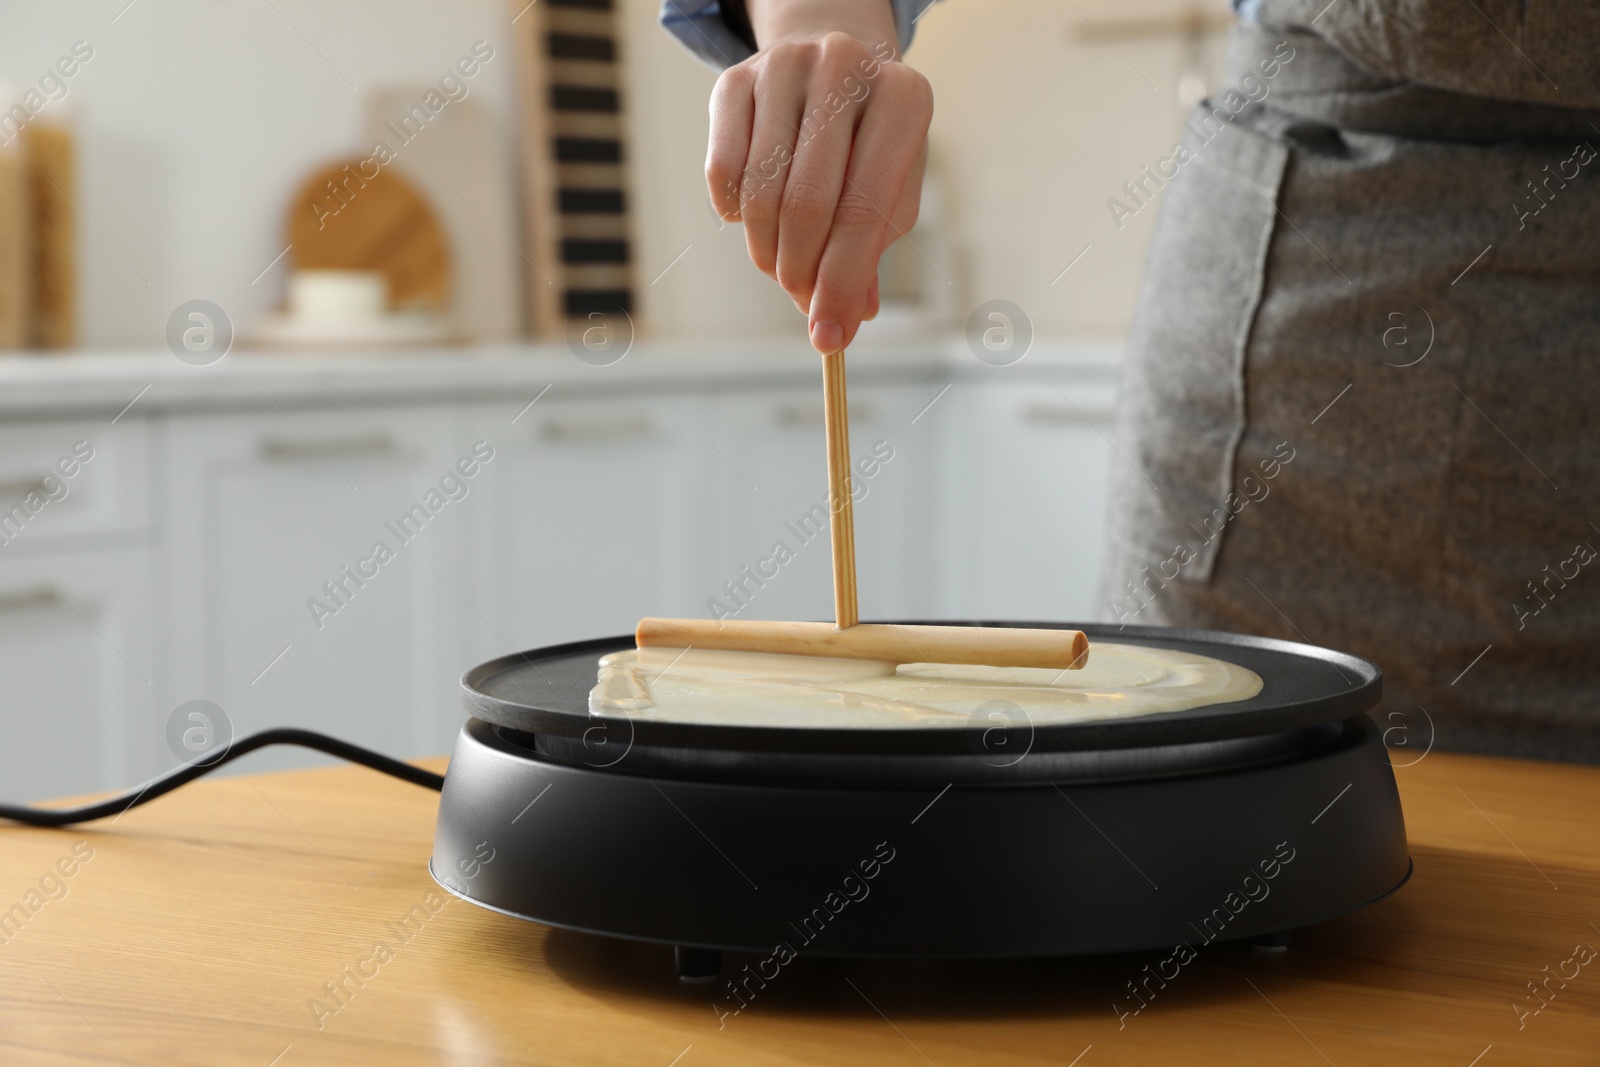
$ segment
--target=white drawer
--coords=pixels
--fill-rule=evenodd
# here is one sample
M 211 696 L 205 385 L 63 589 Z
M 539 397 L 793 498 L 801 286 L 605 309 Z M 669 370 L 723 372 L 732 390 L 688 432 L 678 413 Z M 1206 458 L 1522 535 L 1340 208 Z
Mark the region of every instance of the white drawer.
M 155 707 L 149 552 L 143 548 L 117 548 L 44 558 L 28 558 L 0 549 L 0 677 L 5 679 L 0 696 L 0 798 L 21 802 L 128 786 L 172 765 L 173 759 L 152 758 L 151 748 L 165 753 L 163 726 L 167 716 Z
M 61 539 L 87 534 L 145 529 L 149 524 L 146 422 L 140 418 L 112 424 L 104 420 L 49 421 L 0 424 L 0 550 L 10 554 L 46 552 L 61 547 Z

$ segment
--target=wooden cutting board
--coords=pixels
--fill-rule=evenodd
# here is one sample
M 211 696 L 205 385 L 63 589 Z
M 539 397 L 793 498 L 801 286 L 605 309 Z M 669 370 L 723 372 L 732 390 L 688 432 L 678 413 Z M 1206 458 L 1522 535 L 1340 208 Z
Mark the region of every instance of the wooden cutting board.
M 77 273 L 76 254 L 76 214 L 71 202 L 75 181 L 73 130 L 67 126 L 35 121 L 22 131 L 27 145 L 33 225 L 31 323 L 31 344 L 44 350 L 70 347 L 75 342 Z
M 422 309 L 443 312 L 449 308 L 453 290 L 453 275 L 448 243 L 433 208 L 416 188 L 386 165 L 375 171 L 371 160 L 355 159 L 331 163 L 312 174 L 292 196 L 285 236 L 291 247 L 290 256 L 296 269 L 378 270 L 387 277 L 392 309 Z
M 27 162 L 23 143 L 14 143 L 8 146 L 0 145 L 0 349 L 23 348 L 29 341 L 29 309 L 31 297 L 31 273 L 32 223 Z

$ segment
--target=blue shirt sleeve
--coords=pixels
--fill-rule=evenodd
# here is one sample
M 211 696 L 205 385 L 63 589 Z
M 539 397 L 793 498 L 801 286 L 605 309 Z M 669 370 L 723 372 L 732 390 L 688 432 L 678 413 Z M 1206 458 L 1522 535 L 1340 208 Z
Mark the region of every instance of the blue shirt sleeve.
M 662 0 L 660 20 L 662 25 L 692 52 L 713 67 L 720 69 L 739 63 L 753 54 L 749 46 L 728 28 L 721 17 L 720 0 Z M 891 4 L 898 37 L 898 48 L 902 55 L 909 46 L 914 33 L 915 23 L 935 0 L 888 0 Z

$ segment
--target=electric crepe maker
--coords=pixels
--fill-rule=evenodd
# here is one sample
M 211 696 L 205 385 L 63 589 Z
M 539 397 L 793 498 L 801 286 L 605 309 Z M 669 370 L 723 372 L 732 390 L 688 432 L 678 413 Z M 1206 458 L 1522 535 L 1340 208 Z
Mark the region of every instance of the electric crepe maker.
M 1083 629 L 1088 638 L 1198 653 L 1249 668 L 1265 683 L 1254 698 L 1184 711 L 1049 726 L 987 718 L 945 727 L 821 728 L 691 724 L 591 715 L 588 699 L 602 655 L 634 647 L 631 635 L 546 647 L 482 663 L 462 677 L 465 722 L 444 780 L 430 871 L 444 889 L 480 907 L 545 925 L 673 946 L 681 978 L 714 978 L 724 951 L 832 956 L 961 959 L 1060 956 L 1162 949 L 1221 938 L 1282 947 L 1292 930 L 1370 905 L 1401 888 L 1412 872 L 1401 807 L 1381 731 L 1368 714 L 1381 696 L 1381 671 L 1367 660 L 1305 644 L 1218 632 L 1150 627 L 1033 623 L 965 624 Z

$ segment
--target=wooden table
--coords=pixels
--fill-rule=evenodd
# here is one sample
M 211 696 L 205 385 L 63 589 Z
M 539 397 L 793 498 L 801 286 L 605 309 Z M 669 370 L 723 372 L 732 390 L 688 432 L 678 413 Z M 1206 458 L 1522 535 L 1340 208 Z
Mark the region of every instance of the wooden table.
M 426 871 L 437 795 L 360 769 L 337 768 L 200 782 L 117 819 L 63 832 L 0 826 L 0 908 L 39 903 L 19 929 L 0 928 L 0 1064 L 274 1065 L 339 1064 L 855 1064 L 1266 1064 L 1547 1065 L 1600 1063 L 1600 962 L 1575 963 L 1575 945 L 1600 946 L 1600 769 L 1432 754 L 1398 771 L 1417 873 L 1406 889 L 1375 907 L 1303 932 L 1282 956 L 1219 944 L 1208 949 L 1141 1013 L 1120 1024 L 1110 1005 L 1148 956 L 977 964 L 799 961 L 720 1031 L 709 988 L 680 985 L 667 950 L 544 928 L 484 911 L 438 894 Z M 369 975 L 338 1003 L 325 992 L 349 967 Z M 419 904 L 429 916 L 403 944 L 392 926 Z M 1527 986 L 1574 968 L 1538 1001 Z M 388 961 L 373 962 L 376 941 L 395 946 Z

